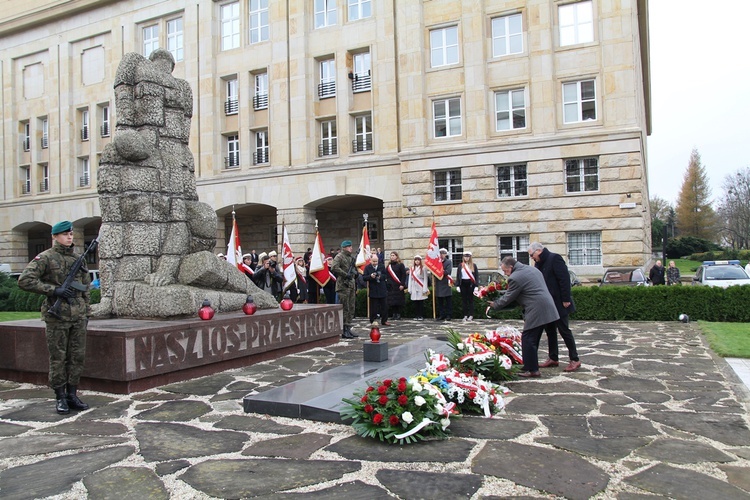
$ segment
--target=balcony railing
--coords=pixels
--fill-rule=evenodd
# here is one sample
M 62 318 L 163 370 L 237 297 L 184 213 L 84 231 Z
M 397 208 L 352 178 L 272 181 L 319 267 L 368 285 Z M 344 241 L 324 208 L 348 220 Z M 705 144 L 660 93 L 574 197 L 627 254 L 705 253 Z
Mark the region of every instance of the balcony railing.
M 39 192 L 44 193 L 49 191 L 49 180 L 47 179 L 40 181 L 39 190 Z
M 110 135 L 110 125 L 107 123 L 101 125 L 100 130 L 101 137 L 109 137 Z
M 23 195 L 27 195 L 31 193 L 31 182 L 27 180 L 28 181 L 22 181 L 21 184 L 21 192 Z
M 253 98 L 253 109 L 255 110 L 268 109 L 268 92 L 260 94 L 256 94 Z
M 370 91 L 372 87 L 371 82 L 371 76 L 369 72 L 368 73 L 358 74 L 350 74 L 350 78 L 352 79 L 352 91 L 356 93 Z
M 372 151 L 373 147 L 372 138 L 368 137 L 369 138 L 361 139 L 363 138 L 352 140 L 352 152 L 355 153 L 367 151 Z
M 236 99 L 230 99 L 226 101 L 225 100 L 224 106 L 226 115 L 230 115 L 237 114 L 238 112 L 238 100 Z
M 269 163 L 269 152 L 267 148 L 255 151 L 253 154 L 253 164 L 256 165 L 260 164 Z
M 318 156 L 320 157 L 336 155 L 337 153 L 337 139 L 332 139 L 319 144 L 318 149 Z
M 30 139 L 29 137 L 25 137 L 22 139 L 22 143 L 23 151 L 27 152 L 30 151 Z
M 89 187 L 90 185 L 90 176 L 89 174 L 85 174 L 79 177 L 79 187 Z
M 320 99 L 335 97 L 336 93 L 336 81 L 329 81 L 327 82 L 323 82 L 318 85 L 318 95 Z
M 84 126 L 81 130 L 81 140 L 85 141 L 89 139 L 89 128 L 88 126 Z
M 46 136 L 42 136 L 41 139 L 41 148 L 43 149 L 47 149 L 48 147 L 48 137 Z
M 234 168 L 238 168 L 240 164 L 239 155 L 239 153 L 231 153 L 226 157 L 225 158 L 225 168 L 228 169 Z

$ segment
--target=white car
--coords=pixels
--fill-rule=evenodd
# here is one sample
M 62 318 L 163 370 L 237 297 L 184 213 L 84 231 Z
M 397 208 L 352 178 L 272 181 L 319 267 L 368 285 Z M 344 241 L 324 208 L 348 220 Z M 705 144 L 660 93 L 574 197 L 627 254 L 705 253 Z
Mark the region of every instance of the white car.
M 742 267 L 739 260 L 722 260 L 720 261 L 704 261 L 702 265 L 697 270 L 696 274 L 692 279 L 693 285 L 726 288 L 730 286 L 741 285 L 750 285 L 750 278 L 747 273 Z

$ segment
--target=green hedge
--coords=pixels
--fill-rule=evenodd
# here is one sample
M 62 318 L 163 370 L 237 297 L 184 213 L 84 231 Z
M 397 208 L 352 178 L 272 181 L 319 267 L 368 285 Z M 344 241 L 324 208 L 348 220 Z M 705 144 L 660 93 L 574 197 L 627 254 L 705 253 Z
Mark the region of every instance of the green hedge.
M 577 320 L 610 321 L 677 321 L 680 314 L 687 314 L 692 321 L 699 320 L 718 322 L 750 322 L 750 286 L 734 286 L 726 289 L 685 285 L 684 286 L 618 287 L 573 287 L 572 292 L 577 311 L 570 319 Z M 367 317 L 366 290 L 358 290 L 356 301 L 356 317 Z M 520 308 L 499 312 L 491 311 L 491 317 L 499 319 L 522 319 Z M 452 298 L 453 318 L 462 319 L 461 296 L 455 290 Z M 486 302 L 475 299 L 475 318 L 485 318 Z M 407 293 L 405 306 L 402 316 L 413 317 L 413 306 Z M 429 298 L 425 304 L 426 317 L 432 317 L 432 302 Z

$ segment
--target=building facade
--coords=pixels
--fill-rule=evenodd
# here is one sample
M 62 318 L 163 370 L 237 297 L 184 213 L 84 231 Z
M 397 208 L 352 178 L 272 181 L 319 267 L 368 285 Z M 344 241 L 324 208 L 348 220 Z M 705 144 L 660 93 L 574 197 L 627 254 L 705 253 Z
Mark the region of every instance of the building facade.
M 505 254 L 528 262 L 527 243 L 537 240 L 564 256 L 579 275 L 594 276 L 610 265 L 644 265 L 650 254 L 650 225 L 645 147 L 650 125 L 647 0 L 147 0 L 31 0 L 11 3 L 0 16 L 0 77 L 2 81 L 2 175 L 0 179 L 0 260 L 17 271 L 50 243 L 49 229 L 57 220 L 72 220 L 79 241 L 94 239 L 101 222 L 96 184 L 99 154 L 115 132 L 117 116 L 112 85 L 119 61 L 127 51 L 147 55 L 158 46 L 170 50 L 176 61 L 174 76 L 185 79 L 193 89 L 194 111 L 190 141 L 200 199 L 214 207 L 219 217 L 216 252 L 225 251 L 234 210 L 244 251 L 277 248 L 281 224 L 285 224 L 296 254 L 313 246 L 316 223 L 327 248 L 337 247 L 343 238 L 359 241 L 364 213 L 368 216 L 371 246 L 398 251 L 405 260 L 425 252 L 434 220 L 442 243 L 456 257 L 470 249 L 481 270 L 495 270 Z

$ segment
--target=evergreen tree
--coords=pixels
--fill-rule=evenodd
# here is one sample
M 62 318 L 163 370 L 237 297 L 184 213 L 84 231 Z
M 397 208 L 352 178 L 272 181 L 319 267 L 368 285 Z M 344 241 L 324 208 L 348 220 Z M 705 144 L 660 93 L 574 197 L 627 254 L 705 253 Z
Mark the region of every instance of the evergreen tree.
M 676 210 L 677 226 L 681 235 L 686 236 L 692 236 L 712 241 L 716 241 L 715 214 L 710 201 L 711 192 L 705 167 L 701 163 L 700 155 L 694 148 L 691 154 L 689 164 L 684 175 L 683 182 L 678 198 Z

